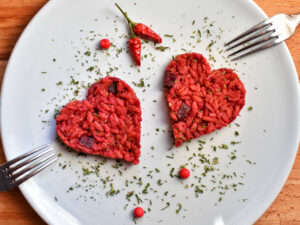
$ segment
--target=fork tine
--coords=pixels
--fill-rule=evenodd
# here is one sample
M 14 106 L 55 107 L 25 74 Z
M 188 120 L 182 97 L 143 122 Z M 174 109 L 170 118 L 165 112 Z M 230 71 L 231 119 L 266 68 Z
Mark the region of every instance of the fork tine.
M 46 150 L 39 153 L 33 157 L 29 158 L 21 163 L 20 163 L 15 166 L 11 168 L 8 168 L 10 169 L 6 172 L 11 173 L 26 165 L 27 165 L 31 162 L 32 162 L 37 159 L 43 156 L 53 150 L 51 149 L 53 148 L 50 148 L 46 149 Z
M 58 159 L 56 157 L 54 158 L 53 159 L 42 166 L 39 167 L 27 175 L 16 181 L 11 185 L 11 188 L 13 188 L 21 184 L 33 176 L 49 166 Z
M 54 156 L 56 155 L 54 153 L 44 159 L 38 162 L 34 163 L 34 164 L 29 166 L 18 172 L 9 177 L 11 180 L 15 180 L 18 177 L 31 170 L 43 163 L 48 160 Z
M 260 44 L 262 44 L 266 42 L 270 41 L 277 38 L 279 36 L 274 36 L 270 35 L 270 36 L 260 39 L 257 41 L 251 44 L 247 45 L 247 46 L 236 51 L 230 54 L 228 57 L 230 57 L 237 54 L 250 48 L 256 46 Z
M 6 168 L 11 165 L 35 153 L 49 146 L 50 146 L 50 144 L 46 144 L 44 145 L 43 145 L 37 148 L 30 152 L 24 154 L 11 160 L 4 164 L 3 165 L 4 168 Z
M 266 44 L 252 50 L 246 53 L 232 59 L 232 61 L 234 61 L 242 58 L 249 55 L 254 53 L 265 49 L 271 47 L 280 43 L 280 41 L 276 41 L 275 39 L 275 41 L 267 43 Z
M 259 30 L 264 27 L 269 25 L 271 24 L 267 21 L 269 20 L 264 20 L 266 21 L 263 21 L 259 23 L 253 27 L 241 34 L 232 40 L 224 44 L 226 45 L 223 46 L 227 46 L 236 41 L 254 32 Z
M 276 31 L 273 29 L 265 29 L 261 31 L 256 34 L 252 35 L 248 38 L 232 46 L 225 50 L 226 51 L 228 51 L 241 45 L 257 38 L 265 35 L 269 33 L 273 33 Z

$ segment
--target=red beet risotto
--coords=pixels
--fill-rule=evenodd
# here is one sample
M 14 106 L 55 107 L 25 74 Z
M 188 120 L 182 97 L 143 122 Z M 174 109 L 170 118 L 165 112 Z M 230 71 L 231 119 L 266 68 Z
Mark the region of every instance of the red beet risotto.
M 87 100 L 70 102 L 63 108 L 56 119 L 57 125 L 56 127 L 58 136 L 69 147 L 79 152 L 96 155 L 101 155 L 106 157 L 123 159 L 134 164 L 139 164 L 140 148 L 140 134 L 141 110 L 139 101 L 131 87 L 123 81 L 117 78 L 110 77 L 106 77 L 91 86 L 88 91 Z

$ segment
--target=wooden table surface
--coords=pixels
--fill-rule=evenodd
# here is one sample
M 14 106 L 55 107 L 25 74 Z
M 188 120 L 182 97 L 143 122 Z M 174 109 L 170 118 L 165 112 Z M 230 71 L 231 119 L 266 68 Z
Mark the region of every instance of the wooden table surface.
M 2 83 L 5 68 L 11 52 L 18 38 L 25 27 L 38 10 L 48 1 L 46 0 L 0 0 L 0 82 Z M 264 214 L 256 223 L 256 225 L 300 225 L 300 152 L 298 148 L 298 153 L 293 168 L 285 185 L 279 195 L 268 210 Z M 9 192 L 0 193 L 0 224 L 12 225 L 21 224 L 28 224 L 32 225 L 39 224 L 44 224 L 43 220 L 39 217 L 26 201 L 18 189 L 15 189 Z M 254 0 L 269 16 L 282 12 L 292 14 L 300 13 L 300 0 Z M 286 42 L 294 60 L 298 73 L 300 70 L 300 27 L 291 39 Z M 0 141 L 0 163 L 5 161 L 2 145 Z

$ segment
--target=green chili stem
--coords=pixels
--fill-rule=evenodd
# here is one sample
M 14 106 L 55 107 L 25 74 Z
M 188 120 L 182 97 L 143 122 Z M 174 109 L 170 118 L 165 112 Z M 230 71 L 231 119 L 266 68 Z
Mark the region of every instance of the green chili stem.
M 129 23 L 130 32 L 131 34 L 131 38 L 136 38 L 136 36 L 133 30 L 132 25 L 133 24 Z
M 120 6 L 116 3 L 115 4 L 116 6 L 121 12 L 127 20 L 130 25 L 131 23 L 134 28 L 137 24 L 130 19 L 127 15 L 127 13 L 122 10 Z

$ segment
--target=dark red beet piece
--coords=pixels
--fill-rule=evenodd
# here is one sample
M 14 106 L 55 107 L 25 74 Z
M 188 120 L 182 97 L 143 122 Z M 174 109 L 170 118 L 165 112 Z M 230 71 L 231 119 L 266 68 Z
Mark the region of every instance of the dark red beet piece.
M 108 87 L 108 91 L 112 93 L 113 94 L 117 94 L 117 83 L 119 83 L 115 81 L 109 86 Z
M 178 111 L 177 116 L 179 120 L 183 120 L 183 119 L 187 118 L 191 110 L 191 107 L 190 107 L 184 103 L 182 103 L 179 110 Z
M 80 138 L 80 144 L 86 146 L 87 148 L 91 148 L 94 143 L 95 143 L 95 139 L 93 137 L 83 136 Z
M 172 72 L 167 71 L 164 76 L 164 80 L 163 81 L 164 87 L 169 89 L 172 88 L 175 83 L 177 76 L 178 75 Z

